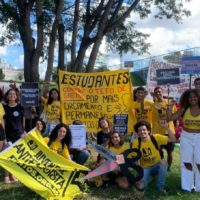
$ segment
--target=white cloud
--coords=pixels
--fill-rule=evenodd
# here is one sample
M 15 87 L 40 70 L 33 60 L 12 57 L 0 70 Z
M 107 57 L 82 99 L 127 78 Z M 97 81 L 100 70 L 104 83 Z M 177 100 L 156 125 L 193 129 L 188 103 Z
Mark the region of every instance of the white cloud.
M 151 55 L 157 55 L 166 53 L 174 51 L 183 50 L 189 48 L 196 47 L 200 46 L 200 32 L 199 25 L 200 11 L 199 0 L 193 0 L 188 3 L 184 3 L 184 6 L 191 11 L 191 16 L 183 19 L 183 23 L 179 24 L 172 20 L 165 20 L 167 19 L 159 20 L 154 18 L 152 13 L 152 15 L 148 18 L 143 20 L 138 19 L 140 18 L 134 14 L 132 17 L 134 20 L 136 17 L 137 25 L 138 29 L 143 32 L 151 34 L 147 41 L 151 43 L 151 46 L 149 50 L 149 51 Z
M 18 69 L 19 68 L 23 68 L 24 64 L 24 55 L 22 54 L 18 56 L 14 61 L 14 62 Z
M 0 46 L 0 56 L 4 56 L 7 55 L 7 47 L 5 45 L 4 47 Z

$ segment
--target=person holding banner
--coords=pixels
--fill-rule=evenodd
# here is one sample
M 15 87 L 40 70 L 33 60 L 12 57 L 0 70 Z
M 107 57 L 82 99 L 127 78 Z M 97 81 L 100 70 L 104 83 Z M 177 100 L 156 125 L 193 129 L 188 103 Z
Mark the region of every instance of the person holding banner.
M 152 123 L 152 133 L 155 134 L 159 134 L 163 135 L 168 136 L 168 132 L 164 126 L 163 128 L 163 123 L 166 123 L 167 119 L 167 107 L 169 103 L 169 100 L 164 99 L 163 96 L 163 91 L 161 87 L 157 86 L 154 90 L 154 102 L 152 108 L 152 115 L 154 119 Z M 172 143 L 168 143 L 168 144 L 161 147 L 162 149 L 166 149 L 167 153 L 168 170 L 170 170 L 173 158 L 172 154 L 174 149 L 174 144 Z M 175 134 L 175 129 L 173 121 L 170 121 L 168 122 L 170 130 Z M 173 114 L 176 110 L 176 106 L 173 106 L 172 108 Z M 164 156 L 164 154 L 162 150 L 160 150 L 162 159 Z
M 44 103 L 43 117 L 45 122 L 47 126 L 46 128 L 45 135 L 49 135 L 55 126 L 60 123 L 61 115 L 60 100 L 59 91 L 55 88 L 54 88 L 49 91 L 49 94 L 47 100 L 46 98 L 42 96 L 41 98 L 43 105 Z
M 5 131 L 7 143 L 12 142 L 10 143 L 14 143 L 19 139 L 25 134 L 26 134 L 25 130 L 25 126 L 24 109 L 19 103 L 18 105 L 18 94 L 16 90 L 14 89 L 9 89 L 6 93 L 6 105 L 4 105 L 5 115 L 4 114 Z M 17 181 L 16 178 L 7 172 L 5 172 L 5 183 L 8 183 Z
M 172 109 L 173 103 L 168 106 L 167 113 L 169 120 L 176 120 L 181 117 L 183 117 L 183 129 L 182 133 L 180 137 L 180 143 L 181 165 L 181 186 L 184 191 L 192 192 L 193 188 L 196 192 L 200 192 L 200 136 L 200 98 L 196 89 L 189 89 L 184 92 L 181 96 L 180 101 L 180 109 L 176 113 L 172 114 Z
M 169 142 L 175 142 L 175 139 L 176 140 L 174 135 L 168 126 L 167 122 L 163 125 L 168 133 L 168 137 L 163 135 L 157 134 L 156 134 L 152 136 L 151 131 L 151 125 L 147 121 L 141 120 L 135 124 L 134 128 L 139 137 L 139 138 L 134 140 L 132 147 L 133 148 L 139 149 L 141 153 L 140 164 L 144 171 L 143 182 L 144 180 L 144 186 L 147 187 L 150 181 L 152 176 L 158 176 L 156 186 L 159 191 L 163 192 L 167 192 L 167 188 L 165 186 L 165 182 L 167 171 L 167 166 L 168 168 L 167 162 L 163 159 L 161 159 L 159 151 L 161 145 L 165 145 Z
M 40 133 L 43 134 L 45 132 L 46 126 L 45 122 L 41 119 L 36 119 L 35 122 L 35 127 L 38 131 L 39 130 Z
M 112 132 L 109 140 L 108 149 L 118 155 L 122 154 L 122 153 L 128 149 L 124 144 L 124 143 L 121 137 L 121 134 L 116 131 L 115 131 L 113 132 Z M 127 189 L 129 187 L 129 183 L 127 177 L 123 176 L 121 172 L 119 170 L 115 170 L 115 171 L 108 174 L 108 177 L 121 188 L 123 189 Z
M 49 147 L 51 149 L 62 156 L 69 160 L 72 160 L 69 153 L 69 149 L 71 144 L 72 139 L 71 132 L 68 126 L 62 123 L 59 123 L 59 124 L 55 126 L 51 133 L 49 137 L 45 137 L 44 140 Z

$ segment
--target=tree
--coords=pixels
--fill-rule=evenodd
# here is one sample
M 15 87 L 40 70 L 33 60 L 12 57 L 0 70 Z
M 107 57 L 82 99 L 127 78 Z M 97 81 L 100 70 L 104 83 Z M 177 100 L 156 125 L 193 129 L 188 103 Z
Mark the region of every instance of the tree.
M 71 50 L 71 59 L 72 61 L 70 71 L 76 71 L 78 72 L 82 70 L 83 63 L 87 50 L 91 49 L 90 55 L 86 65 L 86 72 L 92 71 L 102 41 L 106 36 L 111 48 L 112 43 L 115 49 L 120 53 L 124 51 L 126 52 L 130 50 L 137 53 L 143 53 L 147 51 L 149 44 L 145 43 L 145 40 L 148 35 L 146 35 L 134 29 L 131 23 L 124 23 L 133 11 L 139 13 L 140 17 L 143 18 L 148 17 L 154 7 L 157 12 L 155 15 L 156 18 L 161 19 L 165 18 L 169 19 L 173 19 L 179 23 L 184 15 L 186 16 L 191 15 L 189 11 L 183 8 L 183 4 L 181 0 L 172 1 L 172 0 L 167 1 L 159 0 L 154 1 L 154 0 L 143 1 L 141 0 L 123 0 L 93 1 L 89 0 L 81 2 L 80 4 L 80 0 L 75 0 L 75 5 L 73 19 L 72 41 Z M 77 44 L 79 44 L 79 48 L 76 52 Z M 128 32 L 128 27 L 132 30 Z
M 20 71 L 16 76 L 16 79 L 22 81 L 23 79 L 23 75 Z
M 57 37 L 56 34 L 57 36 L 58 29 L 61 24 L 62 24 L 62 20 L 61 15 L 63 8 L 64 4 L 64 0 L 55 0 L 55 18 L 51 29 L 49 42 L 47 64 L 47 71 L 46 71 L 44 88 L 43 89 L 44 93 L 49 90 L 49 85 L 51 77 L 53 67 L 54 57 L 54 53 L 55 45 Z
M 4 74 L 2 69 L 0 67 L 0 81 L 4 80 L 5 76 L 5 74 Z
M 39 81 L 39 71 L 38 69 L 39 61 L 43 48 L 43 12 L 42 14 L 43 1 L 39 0 L 33 0 L 25 1 L 19 0 L 15 1 L 10 0 L 8 1 L 0 0 L 0 22 L 7 25 L 7 33 L 1 37 L 1 44 L 5 44 L 6 40 L 13 41 L 20 38 L 23 46 L 24 52 L 24 73 L 25 81 L 32 82 Z M 37 31 L 35 32 L 36 36 L 33 35 L 33 25 L 36 25 Z
M 7 26 L 7 31 L 0 39 L 2 45 L 8 41 L 12 42 L 17 39 L 21 40 L 24 50 L 24 73 L 25 81 L 34 82 L 39 80 L 39 69 L 38 71 L 39 60 L 42 56 L 48 58 L 48 67 L 46 79 L 47 83 L 50 79 L 53 64 L 55 43 L 59 38 L 59 67 L 65 70 L 64 63 L 64 52 L 66 45 L 64 45 L 64 31 L 68 31 L 72 35 L 70 40 L 71 64 L 68 71 L 81 72 L 85 66 L 86 72 L 92 71 L 97 57 L 102 40 L 106 38 L 109 43 L 108 48 L 115 50 L 120 53 L 130 51 L 138 53 L 143 53 L 148 50 L 148 45 L 145 41 L 148 35 L 141 33 L 134 28 L 134 23 L 125 21 L 133 11 L 139 14 L 141 18 L 148 17 L 153 9 L 157 11 L 155 17 L 160 19 L 165 18 L 174 20 L 180 22 L 183 16 L 187 16 L 191 13 L 183 7 L 182 0 L 170 0 L 166 1 L 160 0 L 105 0 L 98 1 L 94 0 L 76 0 L 72 1 L 56 0 L 53 1 L 49 0 L 0 0 L 0 22 Z M 86 53 L 89 49 L 91 52 L 87 60 Z M 49 37 L 49 44 L 47 41 Z

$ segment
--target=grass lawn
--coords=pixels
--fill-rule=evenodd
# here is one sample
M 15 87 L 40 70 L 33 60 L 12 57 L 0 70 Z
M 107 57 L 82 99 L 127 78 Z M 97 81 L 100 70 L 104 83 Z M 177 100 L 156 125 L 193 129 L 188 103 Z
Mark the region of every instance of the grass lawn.
M 155 182 L 154 180 L 145 192 L 139 192 L 135 190 L 132 185 L 128 190 L 122 190 L 116 187 L 117 186 L 112 186 L 108 188 L 91 188 L 91 191 L 86 199 L 91 200 L 110 200 L 108 199 L 117 200 L 200 200 L 200 193 L 185 193 L 180 190 L 180 178 L 179 155 L 179 150 L 176 146 L 174 153 L 174 158 L 173 165 L 170 172 L 168 173 L 167 180 L 167 185 L 170 190 L 167 194 L 160 193 L 156 191 L 155 186 Z M 44 199 L 40 197 L 26 187 L 20 183 L 10 184 L 5 184 L 1 181 L 0 184 L 0 200 L 40 200 Z M 3 179 L 3 170 L 0 170 L 0 176 L 1 180 Z

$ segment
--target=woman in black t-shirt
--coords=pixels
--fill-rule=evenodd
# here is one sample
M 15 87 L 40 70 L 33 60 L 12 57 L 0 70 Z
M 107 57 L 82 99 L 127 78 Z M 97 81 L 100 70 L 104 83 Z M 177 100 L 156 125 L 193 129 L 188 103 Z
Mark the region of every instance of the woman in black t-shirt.
M 110 124 L 107 118 L 105 117 L 101 117 L 99 120 L 99 126 L 102 130 L 97 133 L 97 144 L 105 146 L 108 144 L 111 132 Z
M 5 131 L 7 143 L 8 142 L 14 143 L 15 142 L 22 137 L 23 134 L 25 134 L 24 127 L 25 129 L 25 124 L 24 111 L 23 107 L 19 104 L 18 103 L 18 94 L 16 90 L 14 89 L 9 89 L 6 93 L 6 105 L 4 105 L 5 115 L 4 114 Z M 16 182 L 17 180 L 13 175 L 6 171 L 5 173 L 5 177 L 4 179 L 5 183 Z
M 6 100 L 7 104 L 5 105 L 4 106 L 5 113 L 4 117 L 5 127 L 6 138 L 8 142 L 12 142 L 13 143 L 17 141 L 17 140 L 21 138 L 21 135 L 25 133 L 24 129 L 25 127 L 24 108 L 19 104 L 18 103 L 18 96 L 17 91 L 13 90 L 15 89 L 11 89 L 6 92 Z

